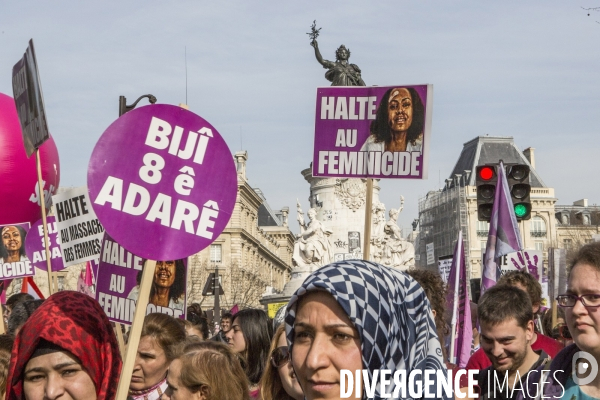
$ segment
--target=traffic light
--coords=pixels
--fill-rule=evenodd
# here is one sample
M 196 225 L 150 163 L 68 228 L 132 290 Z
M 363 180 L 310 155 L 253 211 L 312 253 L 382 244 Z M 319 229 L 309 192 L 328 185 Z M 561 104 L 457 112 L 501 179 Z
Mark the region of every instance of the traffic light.
M 531 189 L 529 177 L 530 173 L 530 169 L 528 165 L 522 164 L 505 165 L 505 167 L 507 180 L 516 217 L 518 221 L 523 220 L 529 220 L 531 216 L 531 208 L 530 193 Z
M 496 168 L 497 170 L 497 165 L 493 164 L 477 166 L 476 169 L 477 204 L 478 208 L 478 220 L 490 222 L 493 206 L 497 182 L 498 178 Z

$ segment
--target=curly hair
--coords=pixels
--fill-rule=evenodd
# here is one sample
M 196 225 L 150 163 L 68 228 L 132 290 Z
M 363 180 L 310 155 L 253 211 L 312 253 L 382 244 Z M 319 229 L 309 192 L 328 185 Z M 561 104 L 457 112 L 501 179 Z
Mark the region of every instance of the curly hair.
M 542 289 L 540 284 L 533 275 L 524 270 L 518 270 L 514 271 L 508 271 L 498 280 L 497 284 L 506 284 L 512 286 L 519 284 L 525 288 L 528 295 L 529 295 L 531 302 L 534 307 L 540 305 L 542 300 Z
M 446 310 L 446 298 L 447 288 L 439 273 L 428 270 L 412 268 L 406 272 L 419 283 L 424 290 L 431 304 L 433 310 L 435 310 L 436 314 L 435 318 L 436 328 L 441 341 L 443 342 L 440 333 L 445 336 L 450 333 L 450 329 L 444 318 Z
M 384 94 L 376 114 L 376 118 L 371 124 L 370 130 L 371 134 L 375 136 L 375 143 L 381 142 L 390 143 L 392 139 L 392 135 L 389 123 L 389 115 L 388 111 L 389 99 L 391 92 L 399 88 L 391 88 Z M 412 122 L 407 132 L 407 141 L 414 145 L 419 137 L 423 133 L 425 122 L 425 109 L 422 101 L 416 90 L 412 88 L 406 88 L 409 92 L 412 99 L 413 115 Z
M 22 257 L 26 255 L 25 250 L 25 239 L 27 234 L 25 230 L 21 227 L 16 225 L 7 225 L 0 228 L 10 227 L 11 226 L 17 228 L 21 238 L 21 247 L 19 250 L 19 256 Z M 8 253 L 4 245 L 4 241 L 0 241 L 0 256 L 4 261 L 8 257 Z
M 0 397 L 3 398 L 6 393 L 7 379 L 8 375 L 12 349 L 15 340 L 14 336 L 7 334 L 2 334 L 0 337 Z

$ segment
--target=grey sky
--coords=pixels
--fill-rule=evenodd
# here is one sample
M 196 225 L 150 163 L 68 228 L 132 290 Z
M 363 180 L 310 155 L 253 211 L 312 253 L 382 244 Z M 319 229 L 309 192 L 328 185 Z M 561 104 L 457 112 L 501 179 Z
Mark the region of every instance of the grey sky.
M 437 189 L 451 171 L 464 143 L 478 135 L 513 136 L 519 148 L 536 147 L 537 170 L 546 184 L 555 188 L 559 203 L 566 204 L 583 197 L 596 204 L 600 198 L 599 172 L 600 72 L 600 12 L 589 17 L 581 7 L 600 6 L 599 0 L 563 1 L 512 1 L 492 2 L 470 1 L 314 1 L 292 2 L 270 1 L 195 1 L 11 2 L 0 1 L 0 92 L 12 95 L 11 69 L 24 52 L 29 38 L 34 38 L 50 128 L 58 147 L 61 161 L 61 186 L 84 186 L 89 158 L 97 139 L 118 114 L 118 95 L 125 95 L 129 102 L 146 93 L 154 94 L 160 103 L 185 103 L 184 49 L 187 45 L 189 108 L 209 121 L 222 133 L 233 152 L 240 149 L 240 131 L 243 137 L 243 148 L 249 152 L 248 174 L 251 185 L 262 189 L 274 210 L 286 205 L 295 210 L 296 197 L 307 207 L 308 185 L 299 173 L 311 163 L 316 86 L 329 86 L 309 44 L 307 33 L 314 18 L 322 29 L 319 44 L 325 59 L 334 59 L 334 50 L 343 42 L 352 52 L 351 61 L 360 67 L 367 85 L 434 84 L 434 100 L 430 170 L 428 181 L 383 181 L 381 198 L 388 208 L 398 206 L 400 194 L 407 200 L 399 223 L 408 228 L 417 214 L 417 202 L 428 190 Z

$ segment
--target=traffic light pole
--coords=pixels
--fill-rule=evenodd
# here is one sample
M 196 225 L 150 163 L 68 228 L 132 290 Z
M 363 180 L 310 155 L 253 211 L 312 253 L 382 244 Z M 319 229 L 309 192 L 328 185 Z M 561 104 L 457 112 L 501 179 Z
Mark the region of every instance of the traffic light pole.
M 213 284 L 214 288 L 214 307 L 213 316 L 215 323 L 217 320 L 220 326 L 220 316 L 221 318 L 220 309 L 220 288 L 218 270 L 218 265 L 215 265 L 215 272 Z

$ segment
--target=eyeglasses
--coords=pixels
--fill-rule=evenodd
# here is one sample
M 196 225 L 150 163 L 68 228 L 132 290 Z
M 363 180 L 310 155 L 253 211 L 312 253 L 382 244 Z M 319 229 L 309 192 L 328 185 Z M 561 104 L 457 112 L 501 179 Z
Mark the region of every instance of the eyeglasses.
M 600 306 L 600 294 L 589 294 L 578 296 L 571 294 L 567 294 L 563 295 L 559 295 L 556 299 L 559 307 L 573 307 L 579 299 L 585 307 L 596 307 Z
M 286 364 L 286 363 L 290 361 L 290 356 L 289 351 L 287 346 L 283 346 L 275 349 L 272 353 L 271 357 L 271 361 L 272 365 L 276 368 L 279 368 Z

